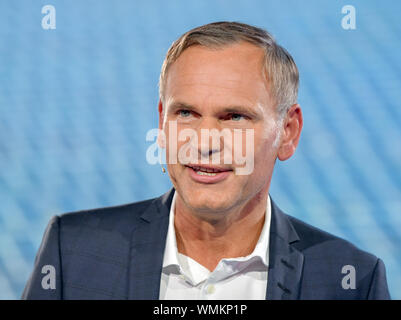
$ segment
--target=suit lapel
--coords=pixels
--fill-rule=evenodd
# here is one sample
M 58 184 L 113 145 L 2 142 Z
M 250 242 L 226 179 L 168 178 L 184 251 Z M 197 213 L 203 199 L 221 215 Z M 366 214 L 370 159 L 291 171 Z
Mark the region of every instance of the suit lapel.
M 266 295 L 266 299 L 271 300 L 286 300 L 299 299 L 300 291 L 300 285 L 304 258 L 303 254 L 293 247 L 292 244 L 300 240 L 294 228 L 286 215 L 272 202 L 272 209 L 269 254 L 269 268 L 267 290 Z
M 150 299 L 159 299 L 159 293 L 163 259 L 169 220 L 169 213 L 174 190 L 174 188 L 159 198 L 155 199 L 143 213 L 140 221 L 133 232 L 130 261 L 129 278 L 129 299 L 137 300 Z M 266 299 L 270 300 L 287 299 L 298 299 L 300 292 L 300 284 L 304 261 L 303 254 L 293 247 L 292 243 L 299 241 L 299 237 L 286 215 L 272 202 L 272 208 L 269 251 L 269 269 Z
M 133 236 L 131 244 L 130 266 L 129 273 L 129 291 L 128 298 L 134 300 L 150 299 L 149 300 L 159 299 L 159 291 L 165 245 L 168 227 L 170 206 L 175 189 L 172 189 L 161 197 L 154 200 L 144 212 L 141 217 L 138 225 L 133 232 Z

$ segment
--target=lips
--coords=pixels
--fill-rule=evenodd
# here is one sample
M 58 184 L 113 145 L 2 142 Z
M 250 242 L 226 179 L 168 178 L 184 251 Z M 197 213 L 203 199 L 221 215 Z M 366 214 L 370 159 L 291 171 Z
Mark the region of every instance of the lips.
M 216 183 L 226 179 L 233 170 L 228 168 L 213 166 L 190 165 L 186 165 L 187 170 L 189 170 L 191 178 L 197 182 L 202 183 Z

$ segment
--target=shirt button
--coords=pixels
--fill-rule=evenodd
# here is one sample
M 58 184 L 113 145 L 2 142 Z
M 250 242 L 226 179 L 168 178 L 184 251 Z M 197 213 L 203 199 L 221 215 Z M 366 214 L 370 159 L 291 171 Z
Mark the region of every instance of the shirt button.
M 207 293 L 210 294 L 214 293 L 215 291 L 215 286 L 213 285 L 209 285 L 207 288 Z

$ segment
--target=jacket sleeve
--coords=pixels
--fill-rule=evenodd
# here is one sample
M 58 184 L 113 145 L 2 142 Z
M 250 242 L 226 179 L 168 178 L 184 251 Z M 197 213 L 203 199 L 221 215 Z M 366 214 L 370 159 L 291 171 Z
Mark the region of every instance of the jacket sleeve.
M 391 300 L 390 296 L 387 283 L 385 266 L 382 260 L 378 259 L 374 270 L 372 279 L 367 299 L 370 300 Z
M 54 215 L 48 224 L 34 262 L 34 268 L 26 285 L 21 298 L 25 300 L 29 299 L 34 300 L 55 300 L 62 299 L 61 263 L 59 239 L 59 222 L 60 218 Z

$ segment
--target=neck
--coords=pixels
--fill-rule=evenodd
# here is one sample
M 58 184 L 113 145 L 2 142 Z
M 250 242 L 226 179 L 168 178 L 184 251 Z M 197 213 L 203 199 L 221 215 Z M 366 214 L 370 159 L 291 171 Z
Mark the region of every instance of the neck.
M 186 207 L 181 197 L 177 194 L 175 209 L 175 224 L 177 247 L 179 252 L 190 257 L 210 270 L 214 270 L 220 260 L 224 258 L 234 258 L 248 255 L 253 252 L 263 227 L 264 222 L 268 192 L 263 190 L 240 207 L 225 213 L 220 213 L 218 219 L 210 219 L 210 214 L 207 220 L 201 217 L 206 215 L 204 212 L 200 213 L 194 212 Z

